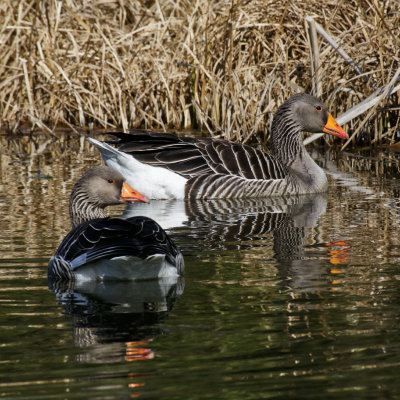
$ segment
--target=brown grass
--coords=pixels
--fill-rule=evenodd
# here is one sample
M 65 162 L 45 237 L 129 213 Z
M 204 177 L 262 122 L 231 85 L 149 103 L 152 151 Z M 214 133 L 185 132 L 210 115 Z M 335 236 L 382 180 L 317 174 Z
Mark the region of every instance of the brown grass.
M 322 97 L 336 115 L 358 103 L 379 87 L 388 83 L 400 65 L 399 5 L 397 1 L 289 0 L 167 0 L 127 1 L 29 0 L 2 0 L 0 7 L 0 119 L 9 130 L 15 131 L 25 120 L 37 126 L 50 135 L 56 126 L 116 128 L 199 129 L 234 140 L 249 141 L 258 136 L 263 142 L 275 108 L 292 94 L 299 91 L 311 92 L 309 41 L 303 19 L 310 14 L 339 42 L 344 50 L 359 64 L 366 75 L 360 77 L 333 49 L 319 38 L 322 87 Z M 383 130 L 388 132 L 383 139 L 394 141 L 398 132 L 398 96 L 394 95 L 384 102 L 382 109 L 370 116 L 368 123 L 357 135 L 359 143 L 379 138 Z M 349 130 L 355 130 L 363 117 L 350 122 Z

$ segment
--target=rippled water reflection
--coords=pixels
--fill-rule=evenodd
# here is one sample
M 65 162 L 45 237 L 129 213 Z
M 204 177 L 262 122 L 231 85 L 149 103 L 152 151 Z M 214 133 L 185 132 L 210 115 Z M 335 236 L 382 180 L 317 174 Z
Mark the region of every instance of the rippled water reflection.
M 53 143 L 38 139 L 1 140 L 0 249 L 0 396 L 13 399 L 78 398 L 236 399 L 283 398 L 399 398 L 400 332 L 400 200 L 400 157 L 389 153 L 343 155 L 338 161 L 315 154 L 330 176 L 330 192 L 323 195 L 268 201 L 161 201 L 109 210 L 115 215 L 147 214 L 160 221 L 183 250 L 186 267 L 185 278 L 176 282 L 112 283 L 49 289 L 46 277 L 46 263 L 69 228 L 68 197 L 73 183 L 88 166 L 99 163 L 101 157 L 83 139 L 69 136 Z

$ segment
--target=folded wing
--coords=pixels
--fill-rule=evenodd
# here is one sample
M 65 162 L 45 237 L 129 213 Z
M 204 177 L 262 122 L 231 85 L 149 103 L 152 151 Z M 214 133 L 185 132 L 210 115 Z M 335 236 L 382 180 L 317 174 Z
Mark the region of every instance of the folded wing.
M 213 175 L 218 174 L 235 176 L 247 179 L 276 180 L 283 179 L 287 176 L 286 169 L 271 155 L 249 146 L 212 138 L 194 138 L 178 137 L 173 133 L 137 131 L 133 134 L 125 134 L 121 132 L 110 133 L 119 139 L 111 143 L 120 150 L 131 155 L 141 162 L 155 166 L 161 166 L 181 175 L 188 179 L 194 178 L 204 175 Z
M 125 220 L 117 218 L 96 219 L 86 223 L 82 224 L 70 232 L 61 243 L 55 255 L 69 262 L 72 270 L 74 270 L 87 263 L 101 259 L 109 259 L 121 256 L 133 256 L 144 259 L 155 254 L 161 254 L 165 255 L 171 263 L 175 266 L 180 253 L 163 229 L 152 219 L 145 217 L 133 217 Z

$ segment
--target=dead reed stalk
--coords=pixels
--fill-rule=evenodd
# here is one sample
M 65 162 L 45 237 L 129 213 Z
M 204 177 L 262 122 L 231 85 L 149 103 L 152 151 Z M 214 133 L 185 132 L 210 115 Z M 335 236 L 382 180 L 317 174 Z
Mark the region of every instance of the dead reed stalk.
M 0 120 L 13 131 L 23 122 L 47 126 L 50 133 L 58 125 L 128 129 L 134 127 L 183 129 L 188 128 L 206 130 L 211 134 L 242 141 L 265 141 L 272 114 L 278 105 L 296 91 L 312 92 L 312 79 L 309 56 L 309 41 L 304 25 L 305 16 L 310 15 L 333 36 L 369 78 L 369 84 L 342 60 L 330 46 L 320 40 L 318 44 L 320 58 L 318 74 L 321 80 L 321 95 L 336 115 L 363 100 L 376 88 L 388 83 L 399 66 L 400 37 L 398 31 L 400 20 L 400 8 L 397 1 L 352 0 L 348 1 L 227 0 L 129 0 L 125 1 L 31 0 L 3 0 L 0 5 Z M 399 136 L 397 110 L 390 109 L 399 99 L 393 95 L 384 105 L 384 112 L 374 113 L 357 136 L 358 143 L 376 139 L 375 127 L 393 131 L 387 139 L 396 140 Z M 356 129 L 362 117 L 350 123 L 349 131 Z

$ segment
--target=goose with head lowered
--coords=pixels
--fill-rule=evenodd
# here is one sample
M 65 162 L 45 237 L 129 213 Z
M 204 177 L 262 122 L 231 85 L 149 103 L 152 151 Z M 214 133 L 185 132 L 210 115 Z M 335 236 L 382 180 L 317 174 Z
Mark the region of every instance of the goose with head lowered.
M 77 281 L 102 280 L 140 280 L 160 278 L 176 277 L 183 274 L 183 257 L 179 250 L 160 225 L 150 218 L 137 216 L 125 219 L 108 217 L 104 210 L 105 206 L 120 204 L 124 202 L 149 202 L 147 198 L 129 186 L 120 173 L 107 166 L 98 166 L 90 169 L 77 181 L 73 188 L 70 199 L 70 214 L 72 229 L 59 246 L 55 254 L 50 260 L 48 267 L 48 276 L 51 281 L 73 280 Z
M 120 171 L 125 177 L 128 183 L 134 182 L 136 188 L 150 198 L 159 199 L 174 198 L 178 199 L 191 198 L 205 199 L 210 198 L 246 198 L 293 195 L 320 192 L 327 190 L 327 179 L 325 173 L 314 161 L 308 153 L 302 141 L 302 132 L 318 133 L 323 132 L 344 139 L 348 138 L 347 133 L 342 129 L 329 112 L 327 106 L 317 98 L 304 93 L 293 95 L 279 107 L 274 115 L 270 137 L 270 153 L 264 152 L 250 146 L 216 138 L 201 138 L 179 137 L 170 133 L 138 131 L 134 134 L 125 134 L 121 132 L 109 132 L 119 139 L 111 145 L 89 138 L 88 140 L 98 148 L 106 164 Z

